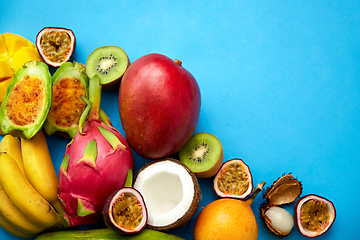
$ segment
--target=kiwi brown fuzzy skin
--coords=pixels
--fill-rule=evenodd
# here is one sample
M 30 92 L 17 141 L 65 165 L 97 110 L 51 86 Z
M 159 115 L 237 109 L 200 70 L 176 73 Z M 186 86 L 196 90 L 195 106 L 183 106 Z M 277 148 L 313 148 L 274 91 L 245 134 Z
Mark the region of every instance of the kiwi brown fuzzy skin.
M 200 197 L 201 196 L 200 192 L 200 188 L 196 175 L 184 164 L 178 160 L 170 157 L 168 157 L 161 159 L 153 160 L 149 163 L 147 163 L 141 168 L 139 170 L 136 174 L 134 178 L 134 182 L 136 182 L 137 176 L 138 178 L 139 173 L 150 165 L 156 163 L 163 161 L 171 161 L 184 167 L 184 169 L 188 172 L 192 179 L 194 183 L 194 193 L 195 191 L 194 197 L 192 201 L 191 206 L 182 217 L 178 219 L 174 222 L 168 225 L 164 226 L 154 226 L 147 224 L 147 227 L 153 230 L 161 231 L 165 231 L 174 229 L 182 226 L 186 224 L 192 217 L 195 213 L 199 205 Z

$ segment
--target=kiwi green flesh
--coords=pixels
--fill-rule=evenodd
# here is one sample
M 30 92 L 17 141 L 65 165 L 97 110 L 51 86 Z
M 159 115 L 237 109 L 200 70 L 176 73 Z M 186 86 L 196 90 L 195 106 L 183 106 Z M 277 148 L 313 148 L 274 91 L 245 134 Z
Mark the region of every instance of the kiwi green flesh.
M 214 167 L 218 161 L 223 159 L 223 151 L 221 143 L 218 138 L 213 135 L 209 133 L 198 133 L 193 135 L 184 147 L 179 151 L 179 155 L 180 161 L 189 167 L 194 173 L 198 173 L 207 171 Z
M 92 52 L 89 57 L 86 63 L 86 73 L 90 79 L 96 74 L 100 77 L 101 83 L 103 85 L 111 84 L 112 82 L 116 82 L 122 77 L 126 70 L 129 65 L 129 58 L 124 50 L 116 46 L 105 46 L 97 49 Z

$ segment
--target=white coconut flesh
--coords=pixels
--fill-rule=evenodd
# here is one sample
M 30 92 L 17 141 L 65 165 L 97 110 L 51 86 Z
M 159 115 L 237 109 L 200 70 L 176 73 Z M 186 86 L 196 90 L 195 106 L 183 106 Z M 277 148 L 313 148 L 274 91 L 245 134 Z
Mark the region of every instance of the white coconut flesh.
M 148 166 L 138 173 L 134 183 L 134 188 L 138 190 L 143 196 L 148 212 L 148 225 L 155 227 L 161 227 L 171 225 L 184 216 L 192 206 L 195 195 L 195 184 L 192 177 L 186 169 L 181 165 L 172 161 L 159 161 Z

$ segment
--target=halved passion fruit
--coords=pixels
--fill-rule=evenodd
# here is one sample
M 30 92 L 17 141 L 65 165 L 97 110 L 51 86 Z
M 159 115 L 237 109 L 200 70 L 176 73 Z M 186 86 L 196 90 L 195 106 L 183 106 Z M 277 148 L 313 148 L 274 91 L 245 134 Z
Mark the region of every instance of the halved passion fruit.
M 268 228 L 268 230 L 278 237 L 281 238 L 286 236 L 290 234 L 293 228 L 294 222 L 291 215 L 287 210 L 280 207 L 281 205 L 285 205 L 294 202 L 300 195 L 302 191 L 302 185 L 300 181 L 299 181 L 290 174 L 286 174 L 274 181 L 273 185 L 267 188 L 263 195 L 263 196 L 266 201 L 261 204 L 260 209 L 260 217 L 263 221 L 264 225 Z
M 333 224 L 335 220 L 336 216 L 336 212 L 334 204 L 330 201 L 323 197 L 313 194 L 308 195 L 304 196 L 298 200 L 294 207 L 294 214 L 295 222 L 296 226 L 301 234 L 309 238 L 314 238 L 322 235 L 328 231 Z
M 69 61 L 73 53 L 75 46 L 75 36 L 72 30 L 64 28 L 48 27 L 44 27 L 38 34 L 36 38 L 36 46 L 40 55 L 46 64 L 55 67 L 59 67 L 63 63 Z
M 110 196 L 104 206 L 103 213 L 103 218 L 106 225 L 110 228 L 119 232 L 127 234 L 132 234 L 140 232 L 146 225 L 148 217 L 147 212 L 146 206 L 143 198 L 139 191 L 133 188 L 129 187 L 124 187 Z
M 228 197 L 240 199 L 244 199 L 251 195 L 253 187 L 253 182 L 251 173 L 249 167 L 240 159 L 232 159 L 224 162 L 215 177 L 213 183 L 216 194 L 221 197 Z

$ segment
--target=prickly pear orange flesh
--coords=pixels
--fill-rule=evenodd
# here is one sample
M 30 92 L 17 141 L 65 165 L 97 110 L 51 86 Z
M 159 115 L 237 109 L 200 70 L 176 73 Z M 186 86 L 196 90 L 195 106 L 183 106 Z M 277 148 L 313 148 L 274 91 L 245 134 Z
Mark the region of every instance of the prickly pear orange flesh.
M 321 231 L 323 229 L 323 225 L 327 223 L 329 221 L 330 217 L 329 213 L 328 212 L 328 206 L 324 203 L 320 201 L 313 200 L 309 200 L 303 204 L 301 208 L 301 221 L 303 228 L 313 232 L 317 231 Z
M 124 193 L 116 200 L 115 204 L 112 208 L 112 213 L 114 221 L 119 225 L 126 229 L 130 230 L 134 230 L 141 223 L 143 218 L 142 213 L 142 207 L 140 203 L 138 201 L 135 196 L 128 194 Z
M 80 96 L 86 97 L 86 92 L 85 88 L 79 79 L 72 77 L 65 77 L 60 80 L 56 82 L 53 86 L 52 104 L 48 115 L 48 119 L 52 122 L 61 127 L 70 127 L 75 124 L 78 125 L 80 117 L 86 106 L 86 103 L 82 100 Z
M 228 198 L 224 198 L 215 201 L 209 204 L 201 211 L 196 220 L 194 227 L 194 240 L 199 240 L 228 239 L 235 240 L 256 240 L 258 235 L 258 226 L 253 212 L 251 208 L 251 201 L 245 201 Z
M 9 95 L 5 111 L 7 116 L 14 125 L 23 126 L 31 124 L 35 122 L 39 116 L 39 113 L 43 108 L 45 100 L 44 89 L 45 89 L 44 82 L 36 76 L 27 75 L 17 82 L 12 91 Z

